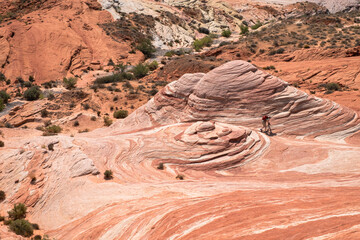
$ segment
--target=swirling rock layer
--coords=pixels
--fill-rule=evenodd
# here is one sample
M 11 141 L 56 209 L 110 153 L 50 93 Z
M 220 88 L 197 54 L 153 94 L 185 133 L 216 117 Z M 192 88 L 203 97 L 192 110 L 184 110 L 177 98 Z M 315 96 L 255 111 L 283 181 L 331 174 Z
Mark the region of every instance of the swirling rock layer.
M 186 75 L 166 87 L 149 102 L 124 120 L 117 122 L 112 126 L 72 137 L 64 136 L 22 138 L 20 134 L 5 140 L 5 148 L 0 149 L 0 182 L 8 198 L 0 204 L 2 216 L 16 202 L 24 202 L 29 208 L 29 219 L 39 224 L 43 231 L 57 239 L 275 239 L 358 239 L 360 235 L 360 205 L 357 197 L 360 189 L 359 170 L 360 146 L 347 143 L 348 137 L 359 138 L 357 113 L 328 100 L 315 98 L 289 86 L 286 82 L 257 70 L 252 64 L 236 60 L 205 74 Z M 262 114 L 273 115 L 273 135 L 269 136 L 258 131 Z M 0 237 L 10 239 L 14 236 L 8 233 L 5 226 L 0 226 Z M 104 181 L 102 173 L 109 168 L 113 171 L 113 179 Z M 30 184 L 32 176 L 36 176 L 36 183 Z M 15 130 L 5 129 L 4 134 Z

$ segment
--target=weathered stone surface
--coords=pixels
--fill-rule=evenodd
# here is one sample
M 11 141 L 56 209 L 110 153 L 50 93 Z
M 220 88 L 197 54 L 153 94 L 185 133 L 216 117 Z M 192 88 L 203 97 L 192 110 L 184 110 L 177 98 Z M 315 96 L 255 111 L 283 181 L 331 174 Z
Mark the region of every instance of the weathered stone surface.
M 5 215 L 14 202 L 24 202 L 29 208 L 29 219 L 39 224 L 44 232 L 57 239 L 285 239 L 292 238 L 359 239 L 360 204 L 357 197 L 360 190 L 359 170 L 359 145 L 346 144 L 347 136 L 359 138 L 357 113 L 328 100 L 312 97 L 290 86 L 286 82 L 257 70 L 252 64 L 236 60 L 205 74 L 186 75 L 167 86 L 149 102 L 125 119 L 117 122 L 113 126 L 70 137 L 62 135 L 50 137 L 14 137 L 5 140 L 5 147 L 0 149 L 0 174 L 1 188 L 6 192 L 7 198 L 1 205 L 0 215 Z M 273 115 L 273 130 L 277 135 L 268 136 L 258 131 L 263 113 Z M 102 174 L 93 175 L 111 169 L 114 174 L 113 180 L 104 180 Z M 0 236 L 13 236 L 6 233 L 6 228 L 0 227 Z M 36 184 L 30 184 L 30 176 L 37 176 Z M 341 144 L 333 140 L 345 140 Z M 53 143 L 53 151 L 47 148 Z M 163 170 L 158 169 L 163 162 Z

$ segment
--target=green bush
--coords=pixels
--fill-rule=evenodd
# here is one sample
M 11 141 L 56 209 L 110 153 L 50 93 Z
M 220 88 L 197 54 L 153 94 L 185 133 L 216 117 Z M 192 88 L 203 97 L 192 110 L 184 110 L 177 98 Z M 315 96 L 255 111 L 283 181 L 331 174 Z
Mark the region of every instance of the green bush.
M 104 121 L 104 126 L 110 126 L 112 124 L 112 120 L 107 116 L 106 115 L 103 119 Z
M 9 219 L 14 220 L 24 219 L 26 216 L 27 207 L 24 204 L 20 203 L 18 204 L 14 204 L 14 208 L 12 210 L 8 211 Z
M 2 73 L 0 71 L 0 81 L 6 81 L 6 76 Z
M 107 76 L 98 78 L 93 82 L 96 84 L 102 84 L 118 82 L 122 82 L 126 80 L 130 80 L 133 79 L 133 75 L 131 73 L 123 72 L 121 73 L 117 73 Z
M 341 86 L 337 83 L 331 82 L 330 83 L 326 83 L 325 86 L 325 88 L 329 91 L 339 91 L 341 90 Z
M 31 101 L 38 100 L 40 98 L 41 92 L 40 88 L 38 86 L 34 86 L 28 89 L 24 92 L 24 97 L 27 101 Z
M 27 220 L 22 219 L 18 219 L 13 221 L 12 221 L 9 226 L 10 230 L 17 234 L 25 237 L 29 237 L 33 235 L 33 228 L 32 224 L 27 221 Z
M 158 67 L 158 62 L 156 61 L 154 61 L 149 64 L 148 65 L 149 70 L 152 71 L 156 70 Z
M 207 36 L 201 39 L 198 39 L 194 41 L 193 46 L 196 51 L 200 51 L 202 48 L 206 46 L 209 47 L 211 46 L 213 41 L 211 37 Z
M 199 33 L 208 34 L 210 33 L 209 29 L 202 27 L 201 26 L 198 30 Z
M 119 111 L 115 111 L 113 114 L 114 118 L 121 119 L 126 118 L 128 115 L 128 111 L 126 110 L 117 110 Z
M 244 35 L 245 35 L 249 33 L 249 31 L 248 26 L 247 26 L 243 24 L 240 26 L 241 34 Z
M 230 30 L 228 29 L 224 30 L 223 29 L 222 36 L 228 38 L 232 35 L 230 34 L 232 34 Z
M 104 178 L 105 180 L 109 180 L 113 178 L 113 172 L 110 170 L 106 170 L 104 173 Z
M 6 199 L 6 195 L 4 191 L 0 190 L 0 202 L 4 201 Z
M 65 88 L 70 90 L 71 89 L 75 88 L 75 87 L 77 83 L 77 79 L 72 77 L 68 78 L 63 78 L 63 84 Z
M 255 30 L 262 26 L 262 23 L 258 21 L 255 25 L 251 26 L 251 29 Z
M 4 90 L 0 91 L 0 97 L 3 101 L 3 103 L 6 103 L 4 104 L 8 103 L 9 98 L 10 100 L 10 95 L 5 91 Z
M 4 102 L 3 104 L 3 100 L 4 99 L 0 98 L 0 112 L 4 110 L 3 109 L 5 108 Z
M 132 69 L 133 75 L 134 73 L 135 78 L 139 79 L 144 77 L 148 74 L 149 70 L 148 66 L 144 64 L 141 64 L 141 63 L 137 65 Z
M 50 136 L 55 135 L 61 132 L 62 130 L 63 129 L 59 126 L 55 125 L 51 125 L 51 126 L 46 127 L 44 131 L 43 136 Z
M 151 58 L 156 51 L 155 47 L 152 44 L 150 39 L 145 39 L 137 45 L 137 49 L 142 52 L 145 56 L 147 58 Z

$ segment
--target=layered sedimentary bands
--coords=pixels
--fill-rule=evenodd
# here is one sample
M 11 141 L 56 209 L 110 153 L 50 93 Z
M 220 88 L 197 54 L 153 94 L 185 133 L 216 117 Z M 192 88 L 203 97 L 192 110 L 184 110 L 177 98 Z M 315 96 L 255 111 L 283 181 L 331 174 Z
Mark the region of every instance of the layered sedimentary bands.
M 167 86 L 150 101 L 127 118 L 108 127 L 72 137 L 62 135 L 50 137 L 36 137 L 24 139 L 17 137 L 5 141 L 5 148 L 0 149 L 0 178 L 2 187 L 8 196 L 1 206 L 2 215 L 16 202 L 23 202 L 29 206 L 30 220 L 39 224 L 47 234 L 58 239 L 327 239 L 360 239 L 360 206 L 358 195 L 360 190 L 359 165 L 360 146 L 353 143 L 359 140 L 360 124 L 357 113 L 328 100 L 312 97 L 290 86 L 286 82 L 264 73 L 251 64 L 234 60 L 206 74 L 188 74 Z M 272 115 L 273 134 L 267 135 L 259 131 L 262 114 Z M 113 180 L 104 180 L 102 174 L 108 168 L 114 172 Z M 10 237 L 3 226 L 0 231 L 0 238 Z M 37 182 L 32 185 L 30 176 L 36 176 Z M 163 170 L 157 169 L 161 162 L 165 165 Z

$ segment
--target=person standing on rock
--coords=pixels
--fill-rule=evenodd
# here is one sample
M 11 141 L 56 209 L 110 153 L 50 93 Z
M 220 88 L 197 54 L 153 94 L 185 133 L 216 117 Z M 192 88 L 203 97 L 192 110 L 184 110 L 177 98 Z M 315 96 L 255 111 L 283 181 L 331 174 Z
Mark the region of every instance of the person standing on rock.
M 270 122 L 270 117 L 266 115 L 265 114 L 262 118 L 262 122 L 263 128 L 260 129 L 260 130 L 262 133 L 264 128 L 264 132 L 266 132 L 267 133 L 269 129 L 271 133 Z

